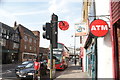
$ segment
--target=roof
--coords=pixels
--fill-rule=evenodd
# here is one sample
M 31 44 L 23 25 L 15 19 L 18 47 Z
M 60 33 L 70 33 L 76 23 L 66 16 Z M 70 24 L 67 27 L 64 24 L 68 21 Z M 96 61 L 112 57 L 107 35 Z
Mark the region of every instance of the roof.
M 10 33 L 15 33 L 15 30 L 11 27 L 1 22 L 0 21 L 0 25 L 2 25 L 2 29 L 3 28 L 10 31 Z
M 24 32 L 30 35 L 31 36 L 36 37 L 38 36 L 35 36 L 33 32 L 27 28 L 20 24 L 17 26 L 24 28 Z

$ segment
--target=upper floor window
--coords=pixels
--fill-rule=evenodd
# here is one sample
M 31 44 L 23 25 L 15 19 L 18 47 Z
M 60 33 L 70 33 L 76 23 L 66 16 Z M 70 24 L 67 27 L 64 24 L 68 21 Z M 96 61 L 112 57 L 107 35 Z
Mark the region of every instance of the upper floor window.
M 36 47 L 34 47 L 34 51 L 36 51 Z
M 16 48 L 18 49 L 19 48 L 19 44 L 15 43 L 13 45 L 13 49 Z
M 30 50 L 32 50 L 32 46 L 30 46 Z
M 24 45 L 24 49 L 27 49 L 27 45 Z
M 2 33 L 2 27 L 0 27 L 0 33 Z
M 36 40 L 34 40 L 34 43 L 36 43 Z
M 0 39 L 0 45 L 2 46 L 6 46 L 6 39 Z
M 2 27 L 0 27 L 0 36 L 2 36 Z
M 28 37 L 25 35 L 24 37 L 24 41 L 28 41 Z
M 6 34 L 6 29 L 3 29 L 3 33 Z
M 32 38 L 29 38 L 29 42 L 31 43 L 32 42 Z

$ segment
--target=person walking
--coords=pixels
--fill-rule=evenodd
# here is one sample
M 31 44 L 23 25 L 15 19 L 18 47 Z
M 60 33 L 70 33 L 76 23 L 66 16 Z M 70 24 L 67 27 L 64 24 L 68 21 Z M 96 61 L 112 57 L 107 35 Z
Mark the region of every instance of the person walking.
M 38 80 L 38 78 L 40 75 L 40 62 L 38 61 L 38 57 L 36 57 L 36 59 L 34 63 L 34 68 L 35 72 L 33 78 L 33 80 Z
M 77 62 L 76 58 L 75 61 L 75 67 L 77 63 Z

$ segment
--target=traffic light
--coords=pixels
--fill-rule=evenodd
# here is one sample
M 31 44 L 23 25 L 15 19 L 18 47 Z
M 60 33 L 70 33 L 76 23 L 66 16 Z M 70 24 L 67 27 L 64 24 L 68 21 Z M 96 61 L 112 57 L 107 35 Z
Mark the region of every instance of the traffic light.
M 49 40 L 51 39 L 51 24 L 49 23 L 45 23 L 47 24 L 43 25 L 43 29 L 45 32 L 43 34 L 43 38 L 45 38 Z
M 52 28 L 52 40 L 53 48 L 57 48 L 58 36 L 58 16 L 54 14 L 53 13 L 51 22 Z

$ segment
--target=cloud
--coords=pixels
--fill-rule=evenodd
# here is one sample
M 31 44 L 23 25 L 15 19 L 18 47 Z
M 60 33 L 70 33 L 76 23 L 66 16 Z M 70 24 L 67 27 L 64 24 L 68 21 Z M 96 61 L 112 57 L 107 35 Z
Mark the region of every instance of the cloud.
M 50 0 L 4 0 L 4 3 L 5 2 L 48 2 Z M 0 0 L 2 1 L 3 1 L 3 0 Z
M 0 21 L 7 24 L 13 25 L 14 21 L 18 20 L 17 19 L 16 17 L 7 11 L 0 9 Z
M 42 10 L 43 11 L 38 11 L 34 12 L 36 11 L 29 12 L 25 12 L 17 13 L 13 13 L 13 15 L 18 16 L 25 16 L 23 15 L 27 16 L 25 15 L 30 15 L 43 14 L 49 12 L 45 10 L 44 11 Z

